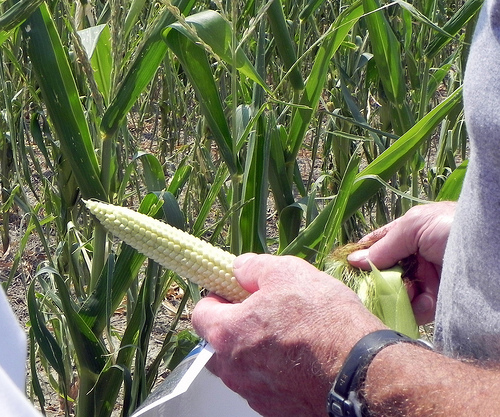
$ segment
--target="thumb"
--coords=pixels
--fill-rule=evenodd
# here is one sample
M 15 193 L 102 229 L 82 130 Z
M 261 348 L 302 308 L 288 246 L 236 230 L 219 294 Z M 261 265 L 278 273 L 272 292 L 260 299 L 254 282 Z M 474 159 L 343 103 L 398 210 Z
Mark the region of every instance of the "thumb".
M 267 254 L 261 254 L 247 253 L 236 258 L 233 264 L 233 273 L 239 284 L 250 293 L 254 293 L 263 287 L 278 288 L 284 285 L 291 285 L 302 280 L 308 281 L 319 272 L 314 266 L 300 258 L 292 256 L 279 256 Z
M 352 265 L 365 270 L 371 269 L 370 262 L 379 269 L 384 269 L 392 267 L 401 260 L 417 252 L 418 247 L 412 237 L 401 223 L 401 218 L 392 222 L 371 234 L 377 240 L 369 248 L 356 251 L 351 253 L 347 258 Z
M 256 292 L 259 288 L 258 281 L 255 279 L 250 278 L 256 275 L 252 274 L 245 273 L 251 267 L 252 261 L 257 259 L 258 255 L 254 253 L 246 253 L 239 256 L 234 260 L 233 265 L 233 273 L 239 284 L 247 291 L 251 293 Z M 245 265 L 248 261 L 250 265 Z

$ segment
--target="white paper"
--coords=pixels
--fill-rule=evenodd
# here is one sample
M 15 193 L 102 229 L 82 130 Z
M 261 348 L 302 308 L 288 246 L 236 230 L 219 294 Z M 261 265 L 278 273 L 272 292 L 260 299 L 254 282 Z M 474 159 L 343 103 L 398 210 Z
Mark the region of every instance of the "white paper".
M 0 289 L 0 333 L 2 336 L 2 340 L 0 344 L 0 365 L 10 378 L 20 390 L 24 390 L 25 386 L 27 341 L 25 333 L 21 328 L 10 306 L 3 289 Z
M 206 417 L 259 417 L 260 415 L 250 408 L 245 400 L 240 396 L 226 387 L 222 381 L 207 370 L 205 365 L 213 354 L 213 349 L 207 342 L 197 346 L 172 372 L 166 379 L 150 396 L 140 408 L 131 417 L 191 417 L 195 416 Z
M 35 409 L 33 405 L 19 388 L 14 383 L 10 377 L 3 368 L 0 367 L 0 415 L 3 417 L 42 417 L 42 415 L 39 411 Z
M 34 407 L 24 394 L 26 371 L 26 363 L 27 343 L 26 336 L 10 306 L 4 291 L 0 287 L 0 333 L 2 336 L 0 343 L 0 415 L 3 417 L 41 417 L 41 415 Z

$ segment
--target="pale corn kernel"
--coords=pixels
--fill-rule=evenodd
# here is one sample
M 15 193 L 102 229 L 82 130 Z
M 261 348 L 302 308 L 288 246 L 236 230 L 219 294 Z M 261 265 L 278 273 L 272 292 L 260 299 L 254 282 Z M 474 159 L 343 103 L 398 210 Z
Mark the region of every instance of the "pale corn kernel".
M 232 265 L 235 255 L 225 251 L 165 223 L 140 213 L 135 212 L 127 208 L 96 201 L 84 201 L 88 208 L 108 230 L 143 254 L 153 259 L 166 268 L 174 271 L 180 275 L 232 302 L 241 302 L 250 294 L 239 285 L 233 275 L 233 269 Z

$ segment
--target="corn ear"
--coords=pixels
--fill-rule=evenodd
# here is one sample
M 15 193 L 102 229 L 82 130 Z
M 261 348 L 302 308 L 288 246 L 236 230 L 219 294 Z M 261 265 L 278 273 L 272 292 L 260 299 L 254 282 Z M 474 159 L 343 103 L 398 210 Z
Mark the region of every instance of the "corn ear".
M 141 253 L 180 275 L 216 294 L 232 302 L 241 302 L 250 294 L 240 286 L 233 275 L 233 263 L 235 255 L 214 246 L 209 243 L 158 220 L 126 208 L 92 200 L 84 201 L 90 211 L 102 224 L 106 229 Z
M 365 306 L 387 326 L 392 329 L 405 334 L 410 337 L 419 338 L 419 331 L 403 278 L 403 268 L 397 266 L 380 272 L 373 264 L 371 271 L 363 271 L 349 265 L 346 259 L 348 253 L 359 248 L 350 246 L 329 258 L 325 265 L 325 272 L 338 279 L 355 291 Z
M 371 263 L 372 270 L 370 274 L 371 282 L 367 285 L 371 285 L 374 298 L 371 302 L 372 310 L 386 325 L 392 329 L 403 333 L 410 337 L 419 338 L 419 331 L 405 284 L 402 278 L 403 270 L 401 267 L 397 266 L 386 270 L 380 271 Z

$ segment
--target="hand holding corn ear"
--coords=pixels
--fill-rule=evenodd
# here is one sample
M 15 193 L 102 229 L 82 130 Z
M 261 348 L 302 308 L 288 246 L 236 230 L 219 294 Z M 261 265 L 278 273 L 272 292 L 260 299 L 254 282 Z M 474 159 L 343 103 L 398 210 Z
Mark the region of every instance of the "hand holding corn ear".
M 144 255 L 154 260 L 165 267 L 231 302 L 241 302 L 250 295 L 241 287 L 233 276 L 233 262 L 236 256 L 194 236 L 153 218 L 126 208 L 96 201 L 84 201 L 91 212 L 109 231 Z
M 401 217 L 366 236 L 357 243 L 346 247 L 331 256 L 326 265 L 326 272 L 340 279 L 357 292 L 367 308 L 380 318 L 387 326 L 413 337 L 418 337 L 418 324 L 424 324 L 433 321 L 444 252 L 455 210 L 455 202 L 438 202 L 414 207 Z M 368 272 L 354 268 L 350 265 L 372 271 Z

